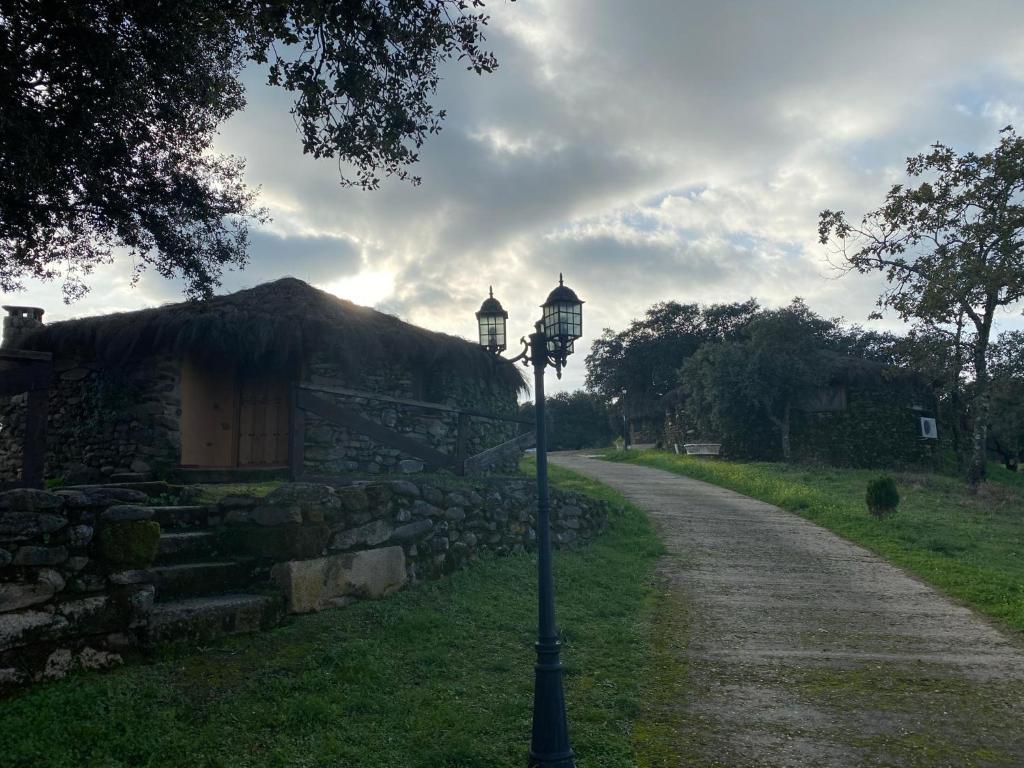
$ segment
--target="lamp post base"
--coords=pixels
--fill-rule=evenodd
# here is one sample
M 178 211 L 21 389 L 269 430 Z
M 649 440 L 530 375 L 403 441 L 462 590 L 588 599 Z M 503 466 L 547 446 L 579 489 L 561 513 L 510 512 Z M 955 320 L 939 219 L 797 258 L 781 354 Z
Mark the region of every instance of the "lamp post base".
M 560 643 L 555 639 L 536 643 L 537 661 L 535 668 L 535 684 L 532 741 L 528 764 L 529 768 L 575 768 L 574 758 L 569 739 L 562 681 L 563 669 L 559 656 Z

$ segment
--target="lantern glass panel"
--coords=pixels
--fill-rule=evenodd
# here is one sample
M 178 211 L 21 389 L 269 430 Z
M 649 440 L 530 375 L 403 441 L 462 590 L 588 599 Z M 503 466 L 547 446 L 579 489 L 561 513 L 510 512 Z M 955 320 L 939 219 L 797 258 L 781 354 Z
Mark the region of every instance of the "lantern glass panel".
M 499 315 L 481 315 L 479 318 L 479 341 L 480 345 L 488 348 L 505 349 L 506 345 L 506 335 L 505 318 Z

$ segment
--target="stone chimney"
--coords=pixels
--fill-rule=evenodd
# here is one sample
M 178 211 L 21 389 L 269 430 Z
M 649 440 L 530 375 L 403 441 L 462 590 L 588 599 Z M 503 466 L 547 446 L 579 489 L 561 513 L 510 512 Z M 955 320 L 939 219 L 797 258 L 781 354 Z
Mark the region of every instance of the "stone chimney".
M 3 321 L 3 335 L 0 348 L 7 349 L 16 349 L 20 347 L 21 341 L 27 334 L 43 325 L 42 318 L 44 312 L 43 308 L 20 306 L 4 305 L 3 308 L 7 313 Z

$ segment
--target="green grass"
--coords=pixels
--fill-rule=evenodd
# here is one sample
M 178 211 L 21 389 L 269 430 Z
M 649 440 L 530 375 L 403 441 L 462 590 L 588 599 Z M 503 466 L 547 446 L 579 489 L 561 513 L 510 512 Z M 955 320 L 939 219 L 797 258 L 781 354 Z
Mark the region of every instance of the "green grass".
M 287 626 L 257 635 L 227 639 L 202 649 L 163 652 L 154 661 L 38 686 L 0 704 L 0 766 L 138 767 L 147 766 L 333 766 L 339 768 L 522 768 L 529 742 L 535 631 L 535 558 L 529 556 L 487 557 L 447 579 L 406 590 L 385 600 L 293 619 Z M 637 724 L 650 705 L 651 679 L 660 679 L 652 622 L 658 598 L 650 577 L 662 548 L 645 517 L 611 490 L 554 466 L 551 478 L 557 485 L 591 493 L 620 505 L 607 532 L 591 545 L 555 554 L 556 585 L 571 733 L 581 766 L 673 765 L 667 758 L 654 761 L 636 752 L 668 755 L 670 747 L 654 738 L 637 745 Z
M 748 463 L 698 459 L 661 452 L 609 453 L 608 459 L 634 462 L 704 480 L 777 505 L 805 517 L 881 555 L 952 596 L 1018 630 L 1024 630 L 1024 477 L 993 465 L 990 480 L 974 496 L 960 479 L 934 474 L 892 472 L 902 498 L 897 512 L 884 520 L 876 520 L 867 513 L 865 494 L 868 481 L 880 474 L 877 470 L 860 470 L 767 463 Z

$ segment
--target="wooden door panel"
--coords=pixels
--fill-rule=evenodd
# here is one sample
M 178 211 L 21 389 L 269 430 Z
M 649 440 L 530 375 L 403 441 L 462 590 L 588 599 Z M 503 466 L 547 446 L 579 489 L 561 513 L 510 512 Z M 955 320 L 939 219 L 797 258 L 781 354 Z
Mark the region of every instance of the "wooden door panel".
M 229 467 L 235 465 L 235 448 L 238 436 L 235 413 L 237 403 L 234 369 L 218 368 L 199 363 L 187 357 L 182 362 L 180 435 L 181 445 L 181 464 L 185 466 L 214 467 Z
M 238 458 L 240 466 L 253 465 L 278 466 L 287 464 L 288 428 L 288 385 L 284 379 L 260 377 L 247 377 L 242 380 L 239 416 L 239 441 Z

